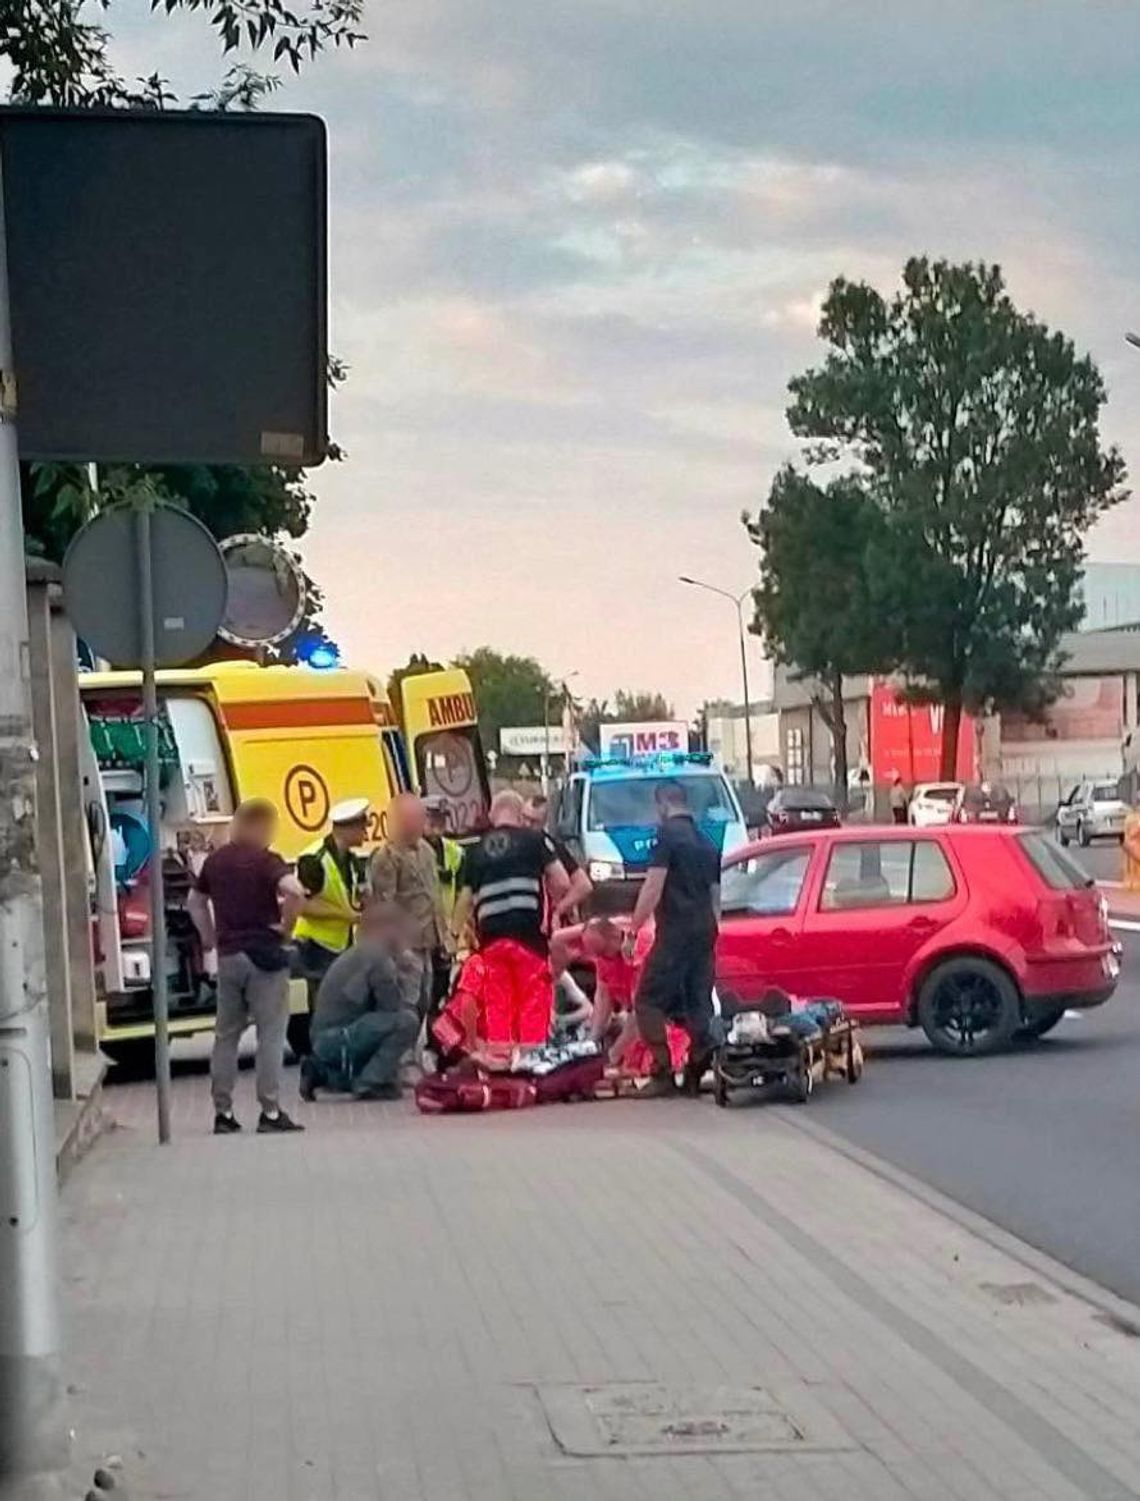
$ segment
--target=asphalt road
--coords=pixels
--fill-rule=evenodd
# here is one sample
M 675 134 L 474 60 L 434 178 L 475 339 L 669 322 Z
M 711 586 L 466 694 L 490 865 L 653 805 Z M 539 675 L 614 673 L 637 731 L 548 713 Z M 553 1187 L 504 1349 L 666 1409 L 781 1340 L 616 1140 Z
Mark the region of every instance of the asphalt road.
M 871 1055 L 863 1082 L 855 1089 L 832 1086 L 817 1093 L 809 1107 L 818 1123 L 918 1178 L 1113 1291 L 1140 1304 L 1140 935 L 1121 934 L 1125 951 L 1121 983 L 1114 998 L 1100 1010 L 1066 1018 L 1049 1037 L 1004 1056 L 978 1060 L 945 1059 L 931 1052 L 921 1034 L 888 1028 L 870 1033 Z

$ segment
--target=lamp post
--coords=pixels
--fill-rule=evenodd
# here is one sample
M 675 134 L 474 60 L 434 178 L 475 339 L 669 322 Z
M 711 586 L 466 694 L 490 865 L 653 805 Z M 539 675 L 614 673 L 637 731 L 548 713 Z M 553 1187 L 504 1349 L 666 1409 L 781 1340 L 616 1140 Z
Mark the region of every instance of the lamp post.
M 754 786 L 752 728 L 751 721 L 751 707 L 746 649 L 746 637 L 743 608 L 744 601 L 752 596 L 751 586 L 737 595 L 713 585 L 687 576 L 679 576 L 679 583 L 705 590 L 728 600 L 734 605 L 737 613 L 744 707 L 746 756 L 747 760 L 746 782 L 749 787 Z

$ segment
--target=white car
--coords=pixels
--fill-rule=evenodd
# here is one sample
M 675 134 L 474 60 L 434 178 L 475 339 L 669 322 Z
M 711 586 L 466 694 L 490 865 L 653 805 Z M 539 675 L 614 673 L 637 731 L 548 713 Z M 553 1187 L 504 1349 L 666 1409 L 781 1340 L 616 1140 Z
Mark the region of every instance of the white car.
M 941 782 L 916 785 L 908 810 L 908 819 L 911 824 L 918 827 L 931 827 L 945 825 L 950 822 L 963 785 L 958 782 Z
M 1119 783 L 1115 781 L 1081 783 L 1073 789 L 1058 808 L 1056 822 L 1058 837 L 1062 845 L 1068 845 L 1073 838 L 1081 847 L 1087 847 L 1094 838 L 1111 838 L 1122 841 L 1128 806 L 1121 796 Z

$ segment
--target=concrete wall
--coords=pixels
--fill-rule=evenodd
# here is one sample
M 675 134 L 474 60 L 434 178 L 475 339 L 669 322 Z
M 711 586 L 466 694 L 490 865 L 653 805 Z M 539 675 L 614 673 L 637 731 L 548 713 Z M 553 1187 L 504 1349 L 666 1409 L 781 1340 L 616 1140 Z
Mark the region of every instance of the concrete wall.
M 79 703 L 74 633 L 62 611 L 56 568 L 31 560 L 27 570 L 30 670 L 33 704 L 33 723 L 39 757 L 37 765 L 37 847 L 42 877 L 45 956 L 49 1001 L 53 1086 L 57 1100 L 75 1100 L 91 1071 L 86 1065 L 96 1054 L 95 990 L 86 851 L 88 835 L 81 796 L 78 735 L 86 733 Z

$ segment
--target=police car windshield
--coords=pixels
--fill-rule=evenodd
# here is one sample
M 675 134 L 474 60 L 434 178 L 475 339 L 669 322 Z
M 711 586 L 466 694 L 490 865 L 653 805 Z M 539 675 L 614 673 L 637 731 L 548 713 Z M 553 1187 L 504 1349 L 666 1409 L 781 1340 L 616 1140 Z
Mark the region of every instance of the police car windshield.
M 661 817 L 655 800 L 655 789 L 664 782 L 677 781 L 685 788 L 690 812 L 696 820 L 710 819 L 727 823 L 736 817 L 723 779 L 716 775 L 671 777 L 664 775 L 658 777 L 632 777 L 628 779 L 596 780 L 590 786 L 587 829 L 595 831 L 624 826 L 655 826 Z

